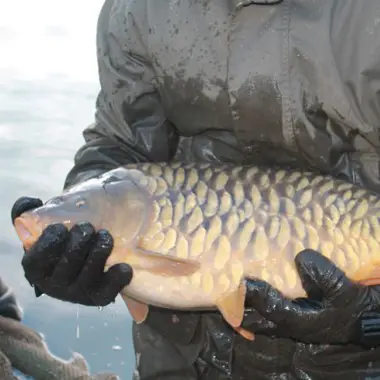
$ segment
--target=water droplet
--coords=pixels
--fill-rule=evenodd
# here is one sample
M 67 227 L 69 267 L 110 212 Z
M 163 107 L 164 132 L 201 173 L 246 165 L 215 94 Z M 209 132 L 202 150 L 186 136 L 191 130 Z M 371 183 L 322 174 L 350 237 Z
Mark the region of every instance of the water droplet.
M 76 316 L 77 325 L 76 328 L 76 338 L 79 339 L 80 339 L 80 334 L 79 317 L 79 305 L 77 305 Z

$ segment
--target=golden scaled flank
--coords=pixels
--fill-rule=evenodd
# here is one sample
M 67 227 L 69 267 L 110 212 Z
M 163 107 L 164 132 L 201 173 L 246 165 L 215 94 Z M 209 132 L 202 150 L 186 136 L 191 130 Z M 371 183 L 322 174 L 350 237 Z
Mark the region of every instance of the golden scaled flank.
M 370 200 L 365 190 L 353 188 L 351 184 L 342 183 L 336 188 L 334 182 L 321 176 L 308 177 L 299 172 L 288 173 L 284 170 L 276 171 L 274 178 L 254 167 L 249 169 L 237 168 L 228 173 L 215 169 L 210 165 L 175 165 L 148 164 L 136 166 L 146 174 L 140 179 L 154 195 L 154 222 L 145 239 L 147 248 L 165 254 L 173 254 L 182 259 L 195 259 L 211 250 L 215 256 L 213 263 L 215 269 L 222 269 L 235 251 L 255 252 L 255 260 L 264 260 L 270 255 L 286 254 L 288 260 L 281 260 L 281 268 L 268 266 L 260 269 L 260 273 L 255 273 L 265 280 L 270 280 L 276 286 L 294 287 L 299 280 L 290 259 L 298 252 L 306 247 L 318 249 L 326 256 L 333 260 L 340 266 L 359 270 L 362 261 L 356 252 L 360 249 L 364 257 L 378 247 L 377 239 L 370 236 L 371 229 L 380 232 L 378 217 L 367 217 L 370 205 Z M 198 273 L 190 278 L 195 284 L 202 283 L 205 289 L 209 289 L 212 281 L 225 285 L 228 280 L 225 275 L 213 280 L 208 272 L 201 280 Z M 239 277 L 245 267 L 239 262 L 232 271 Z M 173 199 L 168 196 L 168 189 L 182 189 Z M 231 188 L 226 189 L 231 177 L 240 178 Z M 265 212 L 261 212 L 264 202 L 266 206 Z M 379 204 L 374 204 L 374 208 L 379 208 Z M 206 219 L 208 228 L 204 228 Z

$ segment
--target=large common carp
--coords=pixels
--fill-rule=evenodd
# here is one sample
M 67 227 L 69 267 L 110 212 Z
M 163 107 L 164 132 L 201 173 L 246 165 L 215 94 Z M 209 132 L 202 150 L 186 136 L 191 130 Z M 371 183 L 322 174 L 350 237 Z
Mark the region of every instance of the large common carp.
M 305 293 L 294 264 L 295 255 L 305 248 L 318 250 L 333 261 L 353 280 L 369 284 L 380 283 L 380 196 L 349 183 L 312 173 L 271 168 L 207 164 L 158 163 L 154 164 L 141 163 L 122 167 L 73 187 L 34 211 L 25 213 L 15 221 L 15 229 L 26 248 L 34 243 L 46 226 L 54 222 L 62 222 L 69 227 L 80 221 L 89 221 L 98 229 L 104 228 L 109 230 L 115 241 L 113 252 L 108 261 L 105 270 L 114 264 L 122 262 L 130 264 L 134 270 L 133 281 L 121 292 L 133 318 L 138 322 L 144 321 L 148 313 L 148 305 L 174 309 L 203 310 L 217 308 L 232 327 L 248 338 L 254 337 L 239 327 L 243 318 L 246 289 L 245 278 L 258 278 L 266 281 L 290 298 L 303 297 Z

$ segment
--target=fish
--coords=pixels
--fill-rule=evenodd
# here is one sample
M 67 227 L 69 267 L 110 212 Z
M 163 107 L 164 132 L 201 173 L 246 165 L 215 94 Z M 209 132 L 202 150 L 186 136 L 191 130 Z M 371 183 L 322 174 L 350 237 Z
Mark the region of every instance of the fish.
M 0 377 L 5 380 L 10 379 L 18 379 L 13 374 L 13 369 L 16 369 L 25 375 L 37 380 L 119 380 L 118 376 L 110 373 L 90 374 L 87 363 L 83 356 L 74 352 L 71 360 L 63 360 L 53 355 L 49 350 L 41 335 L 31 328 L 19 321 L 6 317 L 0 316 Z
M 247 288 L 246 281 L 250 279 L 266 281 L 289 299 L 307 296 L 293 261 L 298 253 L 307 248 L 316 250 L 340 267 L 351 280 L 367 285 L 380 283 L 380 195 L 349 182 L 316 172 L 278 167 L 205 163 L 157 162 L 128 164 L 111 170 L 97 177 L 72 186 L 46 202 L 43 206 L 23 214 L 15 220 L 15 229 L 24 247 L 28 248 L 38 239 L 44 228 L 53 223 L 62 223 L 69 228 L 82 221 L 88 221 L 98 230 L 106 228 L 114 237 L 114 246 L 105 266 L 105 271 L 117 263 L 128 263 L 133 269 L 133 280 L 120 293 L 135 323 L 145 322 L 151 306 L 175 310 L 189 310 L 196 311 L 219 310 L 226 322 L 238 333 L 250 340 L 254 339 L 254 332 L 242 329 Z

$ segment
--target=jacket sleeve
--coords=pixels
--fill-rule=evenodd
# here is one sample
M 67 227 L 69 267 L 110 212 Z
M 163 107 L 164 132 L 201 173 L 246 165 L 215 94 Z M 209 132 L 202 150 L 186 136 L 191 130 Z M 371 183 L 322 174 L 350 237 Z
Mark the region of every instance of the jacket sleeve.
M 150 161 L 168 161 L 171 156 L 172 149 L 176 147 L 176 136 L 175 129 L 166 118 L 160 102 L 160 97 L 155 87 L 155 75 L 144 43 L 145 7 L 145 2 L 121 0 L 106 0 L 100 12 L 97 28 L 97 57 L 100 86 L 100 90 L 96 103 L 95 122 L 83 132 L 85 143 L 76 154 L 74 166 L 66 178 L 65 187 L 79 182 L 121 165 L 133 162 Z
M 22 311 L 16 300 L 15 296 L 12 290 L 5 283 L 0 276 L 0 316 L 11 318 L 16 320 L 21 321 L 22 317 Z

